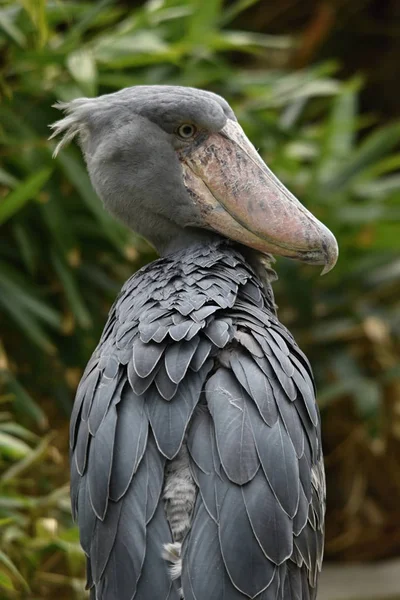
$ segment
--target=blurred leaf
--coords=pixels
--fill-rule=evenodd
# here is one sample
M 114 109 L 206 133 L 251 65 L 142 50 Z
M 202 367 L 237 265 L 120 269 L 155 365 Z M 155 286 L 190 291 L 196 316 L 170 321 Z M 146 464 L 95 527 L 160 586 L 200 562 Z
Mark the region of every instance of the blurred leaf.
M 192 46 L 206 44 L 216 27 L 222 8 L 222 0 L 214 0 L 210 2 L 205 2 L 202 0 L 190 0 L 189 3 L 193 9 L 189 21 L 189 25 L 187 28 L 186 39 Z
M 59 328 L 60 324 L 60 316 L 56 311 L 31 293 L 27 286 L 23 286 L 13 270 L 7 265 L 0 261 L 0 288 L 11 297 L 14 296 L 14 303 L 18 304 L 31 313 L 54 328 Z
M 50 339 L 36 318 L 35 318 L 28 312 L 21 310 L 21 305 L 16 303 L 13 295 L 7 287 L 3 287 L 2 293 L 0 295 L 0 304 L 2 304 L 4 310 L 10 314 L 10 315 L 24 332 L 26 336 L 48 354 L 54 354 L 55 348 Z
M 379 383 L 370 378 L 363 378 L 358 381 L 354 387 L 353 390 L 357 412 L 359 416 L 363 419 L 374 417 L 376 417 L 380 407 L 381 397 L 381 389 Z
M 31 450 L 27 444 L 21 440 L 13 436 L 0 431 L 0 453 L 4 456 L 8 458 L 15 459 L 19 459 L 26 456 Z
M 349 158 L 341 169 L 332 174 L 329 180 L 325 182 L 324 188 L 326 192 L 335 190 L 336 193 L 345 187 L 349 182 L 353 178 L 379 159 L 390 150 L 399 144 L 400 136 L 400 123 L 396 123 L 383 127 L 371 134 Z
M 18 45 L 22 47 L 26 46 L 26 37 L 22 31 L 15 25 L 13 18 L 14 11 L 12 12 L 6 9 L 0 9 L 0 28 Z
M 40 47 L 44 46 L 44 45 L 47 40 L 48 36 L 48 32 L 46 12 L 46 0 L 20 0 L 21 4 L 22 4 L 29 15 L 32 21 L 35 26 L 38 33 L 38 42 Z
M 233 20 L 239 15 L 247 9 L 256 4 L 257 4 L 258 0 L 237 0 L 229 6 L 224 7 L 219 21 L 220 25 L 225 25 Z
M 53 252 L 52 258 L 55 269 L 64 287 L 65 291 L 70 307 L 76 318 L 79 325 L 83 328 L 89 328 L 92 324 L 92 320 L 89 312 L 81 295 L 73 274 L 64 261 L 57 253 Z
M 316 163 L 318 173 L 317 177 L 322 182 L 330 179 L 332 171 L 336 168 L 341 161 L 346 160 L 352 151 L 355 139 L 355 135 L 357 126 L 357 94 L 358 82 L 349 84 L 333 99 L 331 113 L 326 125 L 322 145 L 322 151 Z
M 0 183 L 10 187 L 13 188 L 17 186 L 18 182 L 18 180 L 12 175 L 0 167 Z
M 5 573 L 0 570 L 0 588 L 2 588 L 8 590 L 13 590 L 15 589 L 11 578 Z
M 397 194 L 398 199 L 400 200 L 400 175 L 396 174 L 385 177 L 379 179 L 366 182 L 361 182 L 354 185 L 354 193 L 363 198 L 377 199 L 384 198 L 391 194 Z
M 32 238 L 32 233 L 27 229 L 20 223 L 16 223 L 13 228 L 14 235 L 20 251 L 21 256 L 26 267 L 30 273 L 34 273 L 37 263 L 37 245 Z
M 81 88 L 84 95 L 89 96 L 95 96 L 97 91 L 97 73 L 96 64 L 92 52 L 86 49 L 82 49 L 70 53 L 67 58 L 67 66 L 72 75 Z
M 85 31 L 95 24 L 99 16 L 107 14 L 106 8 L 113 4 L 113 0 L 98 0 L 92 5 L 87 3 L 86 6 L 82 3 L 80 8 L 78 3 L 69 2 L 65 7 L 69 6 L 71 11 L 79 18 L 76 23 L 72 25 L 66 33 L 64 40 L 65 45 L 69 45 L 82 35 Z M 83 9 L 80 15 L 78 12 L 79 8 Z
M 0 423 L 0 430 L 11 435 L 18 437 L 29 442 L 35 443 L 38 439 L 37 435 L 25 428 L 18 423 L 12 422 L 8 422 L 4 423 Z
M 35 197 L 48 180 L 52 172 L 52 168 L 46 167 L 30 176 L 24 181 L 18 184 L 6 197 L 1 200 L 0 207 L 0 225 L 20 210 L 26 202 Z
M 13 464 L 6 472 L 1 475 L 1 482 L 5 483 L 17 478 L 24 472 L 32 467 L 36 463 L 43 459 L 47 451 L 52 436 L 50 435 L 44 438 L 36 448 L 28 453 L 19 461 Z M 1 430 L 0 435 L 1 437 Z
M 15 410 L 19 416 L 23 415 L 27 417 L 37 424 L 43 430 L 48 424 L 48 419 L 44 412 L 23 387 L 13 376 L 10 372 L 5 372 L 0 370 L 0 375 L 4 380 L 8 390 L 12 393 L 14 398 L 13 402 Z
M 148 64 L 159 61 L 161 59 L 173 59 L 174 53 L 162 39 L 155 32 L 149 31 L 144 31 L 134 32 L 116 37 L 104 38 L 95 45 L 93 49 L 94 56 L 97 61 L 107 64 L 108 67 L 121 68 L 139 64 Z
M 15 579 L 25 590 L 29 592 L 29 587 L 27 583 L 19 571 L 11 560 L 0 550 L 0 565 L 4 565 Z
M 225 31 L 220 33 L 212 41 L 211 43 L 213 47 L 219 50 L 258 50 L 265 49 L 286 50 L 290 49 L 293 45 L 291 38 L 287 36 L 269 36 L 265 34 L 259 34 L 241 31 Z

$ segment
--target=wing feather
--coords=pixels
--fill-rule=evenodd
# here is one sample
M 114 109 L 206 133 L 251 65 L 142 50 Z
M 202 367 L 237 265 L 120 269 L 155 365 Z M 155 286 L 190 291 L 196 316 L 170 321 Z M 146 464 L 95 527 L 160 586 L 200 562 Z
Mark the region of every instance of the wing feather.
M 162 503 L 158 503 L 156 511 L 147 527 L 146 536 L 146 554 L 137 588 L 135 598 L 138 600 L 146 600 L 152 598 L 155 600 L 180 600 L 179 594 L 171 579 L 167 563 L 162 557 L 161 549 L 163 544 L 172 542 L 172 538 Z
M 146 513 L 148 478 L 148 470 L 143 460 L 125 495 L 117 504 L 121 503 L 120 514 L 112 547 L 106 560 L 105 572 L 94 575 L 94 580 L 97 585 L 101 584 L 104 598 L 118 598 L 118 600 L 131 600 L 135 596 L 137 583 L 141 573 L 146 551 Z M 113 513 L 109 511 L 104 522 L 98 521 L 96 529 L 98 533 L 98 549 L 107 538 L 108 515 Z M 92 570 L 98 563 L 98 555 L 95 548 L 92 544 L 91 551 Z M 115 529 L 115 520 L 112 518 L 112 524 Z
M 160 343 L 152 342 L 144 343 L 138 336 L 133 343 L 133 355 L 132 357 L 134 369 L 140 378 L 146 378 L 152 373 L 164 352 L 166 346 L 166 342 Z
M 221 368 L 206 382 L 206 397 L 208 406 L 214 422 L 218 450 L 221 461 L 225 471 L 230 480 L 238 484 L 243 484 L 252 479 L 257 471 L 260 464 L 257 454 L 254 437 L 250 423 L 248 408 L 247 394 L 230 371 L 225 368 Z
M 110 498 L 115 501 L 119 500 L 125 493 L 142 459 L 146 447 L 148 432 L 148 420 L 145 413 L 143 396 L 137 396 L 130 386 L 126 384 L 122 392 L 121 401 L 117 407 L 117 413 L 118 417 L 115 434 L 113 464 L 110 485 Z
M 88 484 L 91 503 L 94 510 L 98 518 L 103 520 L 107 509 L 109 494 L 109 486 L 110 482 L 114 443 L 117 420 L 117 413 L 115 405 L 112 405 L 107 414 L 101 423 L 94 437 L 91 441 L 89 453 L 90 468 L 88 471 Z
M 198 336 L 195 336 L 192 340 L 174 344 L 169 346 L 165 353 L 165 366 L 167 374 L 173 383 L 179 384 L 186 375 L 189 365 L 198 346 L 200 340 Z
M 224 563 L 233 584 L 243 593 L 251 598 L 263 591 L 270 585 L 274 577 L 276 565 L 266 557 L 256 540 L 249 524 L 249 519 L 243 499 L 241 486 L 236 485 L 229 485 L 220 509 L 219 532 L 221 548 Z
M 191 530 L 183 549 L 183 563 L 182 582 L 183 592 L 185 600 L 203 600 L 207 599 L 230 600 L 243 600 L 243 594 L 232 585 L 224 566 L 220 546 L 217 526 L 207 513 L 202 502 L 198 500 L 196 506 Z
M 274 564 L 279 565 L 288 559 L 292 555 L 293 547 L 293 522 L 284 511 L 278 503 L 263 473 L 259 470 L 253 480 L 242 487 L 243 498 L 247 513 L 254 535 L 265 554 Z
M 278 420 L 273 427 L 269 427 L 264 424 L 258 416 L 250 412 L 253 431 L 257 449 L 263 470 L 267 479 L 276 498 L 289 517 L 293 518 L 297 510 L 299 499 L 299 471 L 298 460 L 291 440 L 282 422 Z
M 274 396 L 272 387 L 268 378 L 251 357 L 244 352 L 232 351 L 230 358 L 230 364 L 235 375 L 240 383 L 255 402 L 262 418 L 269 426 L 273 426 L 276 422 L 278 418 L 278 408 Z
M 208 361 L 198 372 L 191 371 L 180 384 L 174 397 L 171 401 L 167 402 L 158 394 L 158 390 L 154 387 L 146 394 L 145 407 L 158 447 L 164 456 L 171 460 L 177 454 L 180 448 L 187 428 L 195 407 L 199 400 L 201 390 L 205 381 L 206 377 L 212 366 L 212 361 Z

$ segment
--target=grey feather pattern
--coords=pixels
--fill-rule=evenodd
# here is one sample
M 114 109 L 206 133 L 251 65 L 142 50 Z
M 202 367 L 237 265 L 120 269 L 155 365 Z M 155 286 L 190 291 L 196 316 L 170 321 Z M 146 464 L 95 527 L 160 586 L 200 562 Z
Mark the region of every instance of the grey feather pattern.
M 172 582 L 166 561 L 163 559 L 160 550 L 160 540 L 164 540 L 164 543 L 172 542 L 172 536 L 167 522 L 162 503 L 158 503 L 157 509 L 147 528 L 146 537 L 146 554 L 140 578 L 137 586 L 137 590 L 135 598 L 139 600 L 146 600 L 152 598 L 162 600 L 180 600 L 178 591 Z
M 220 600 L 243 600 L 243 594 L 232 585 L 224 566 L 219 542 L 218 529 L 205 510 L 200 499 L 197 504 L 191 530 L 183 551 L 183 565 L 182 584 L 185 600 L 204 600 L 214 598 Z
M 297 511 L 299 499 L 299 473 L 298 460 L 292 443 L 289 436 L 282 423 L 278 420 L 274 426 L 270 428 L 264 425 L 260 420 L 253 419 L 252 423 L 257 450 L 264 473 L 279 503 L 288 515 L 293 518 Z
M 212 361 L 208 361 L 198 372 L 192 372 L 180 383 L 174 398 L 170 402 L 166 402 L 159 394 L 157 389 L 153 387 L 151 391 L 147 393 L 145 401 L 146 410 L 158 447 L 164 456 L 171 460 L 177 454 L 180 448 L 192 414 L 199 399 L 200 393 L 208 373 L 212 366 Z
M 87 473 L 81 479 L 78 495 L 77 504 L 77 510 L 78 522 L 80 533 L 80 541 L 83 549 L 87 555 L 89 555 L 94 531 L 96 526 L 97 520 L 96 516 L 91 504 L 89 493 Z
M 210 354 L 211 350 L 213 346 L 211 341 L 206 338 L 199 338 L 199 343 L 193 356 L 191 361 L 190 366 L 194 371 L 198 371 L 202 366 Z
M 293 522 L 284 511 L 277 502 L 271 489 L 262 472 L 258 472 L 252 481 L 242 487 L 242 491 L 247 513 L 255 536 L 265 554 L 274 564 L 279 565 L 288 559 L 292 555 L 293 547 Z
M 238 484 L 243 484 L 251 480 L 257 471 L 260 464 L 257 454 L 254 437 L 248 413 L 248 401 L 246 393 L 229 370 L 221 368 L 206 383 L 206 393 L 207 403 L 214 422 L 218 450 L 221 461 L 225 471 L 230 480 Z
M 88 471 L 88 480 L 89 492 L 91 504 L 98 518 L 103 520 L 106 512 L 109 494 L 109 486 L 110 482 L 116 424 L 117 424 L 117 415 L 116 408 L 113 404 L 98 429 L 91 443 L 89 459 L 90 463 L 90 468 Z
M 277 404 L 274 397 L 273 390 L 269 380 L 251 357 L 244 352 L 232 351 L 230 358 L 230 364 L 235 375 L 248 394 L 252 397 L 256 404 L 261 416 L 268 425 L 273 426 L 276 422 L 278 418 L 278 411 Z
M 133 365 L 136 372 L 140 378 L 144 378 L 148 376 L 152 373 L 163 353 L 167 344 L 152 342 L 145 343 L 138 337 L 133 345 Z
M 196 350 L 200 340 L 198 336 L 189 341 L 173 344 L 165 351 L 165 365 L 166 371 L 170 379 L 173 383 L 178 384 L 185 376 L 190 363 Z
M 178 383 L 173 382 L 170 378 L 167 372 L 164 361 L 162 362 L 158 371 L 155 378 L 155 383 L 158 391 L 161 397 L 165 400 L 171 400 L 174 396 L 178 388 Z
M 117 406 L 118 420 L 116 426 L 113 454 L 113 466 L 111 474 L 110 489 L 109 495 L 112 500 L 117 501 L 125 494 L 132 478 L 138 467 L 143 457 L 146 446 L 149 426 L 145 413 L 143 396 L 139 396 L 133 391 L 129 385 L 125 384 L 121 397 L 121 401 Z
M 267 558 L 253 536 L 248 536 L 249 524 L 249 519 L 243 499 L 241 487 L 236 485 L 230 485 L 223 501 L 220 511 L 220 522 L 219 533 L 223 560 L 231 580 L 238 589 L 251 598 L 267 588 L 272 582 L 277 566 Z
M 218 241 L 162 258 L 141 270 L 125 284 L 111 311 L 105 330 L 79 386 L 71 420 L 71 498 L 88 564 L 88 580 L 92 598 L 99 600 L 146 600 L 151 597 L 178 600 L 177 583 L 171 583 L 166 562 L 160 557 L 163 544 L 172 541 L 161 496 L 166 462 L 178 453 L 185 435 L 194 480 L 199 488 L 192 527 L 184 542 L 182 582 L 185 600 L 244 600 L 249 597 L 265 600 L 301 600 L 315 599 L 316 582 L 322 559 L 325 491 L 319 425 L 310 366 L 288 331 L 277 321 L 271 289 L 263 289 L 255 274 L 231 243 Z

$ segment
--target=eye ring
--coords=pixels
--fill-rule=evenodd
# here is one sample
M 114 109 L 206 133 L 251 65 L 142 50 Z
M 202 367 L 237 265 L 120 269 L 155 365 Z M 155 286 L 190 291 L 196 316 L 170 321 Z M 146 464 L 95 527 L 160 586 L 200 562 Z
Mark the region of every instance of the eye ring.
M 179 136 L 181 138 L 187 140 L 193 138 L 197 131 L 196 127 L 193 124 L 189 123 L 184 123 L 177 128 L 176 132 Z

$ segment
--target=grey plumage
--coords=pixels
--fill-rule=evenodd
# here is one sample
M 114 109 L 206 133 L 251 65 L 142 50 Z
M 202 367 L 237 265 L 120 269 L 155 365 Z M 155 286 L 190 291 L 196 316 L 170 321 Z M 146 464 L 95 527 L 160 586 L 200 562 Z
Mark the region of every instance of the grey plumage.
M 107 327 L 79 389 L 72 424 L 72 459 L 80 466 L 81 476 L 74 466 L 71 484 L 81 535 L 99 600 L 147 599 L 150 595 L 178 600 L 178 589 L 168 576 L 168 564 L 160 558 L 163 545 L 172 541 L 162 497 L 165 463 L 178 453 L 187 434 L 188 460 L 198 492 L 192 525 L 184 541 L 182 583 L 185 600 L 238 600 L 247 598 L 305 600 L 304 585 L 310 586 L 310 598 L 315 596 L 316 577 L 322 554 L 324 489 L 319 431 L 311 373 L 291 336 L 277 320 L 273 306 L 250 267 L 230 243 L 221 241 L 173 254 L 144 268 L 126 283 L 110 314 L 111 326 Z M 222 279 L 236 293 L 225 308 L 203 293 L 202 279 L 215 281 L 207 290 L 217 290 Z M 201 265 L 202 276 L 179 290 L 168 286 L 168 279 L 187 281 L 184 270 Z M 168 330 L 160 343 L 147 336 L 145 342 L 139 332 L 147 332 L 146 325 L 160 320 Z M 201 326 L 194 337 L 185 338 L 202 307 Z M 122 364 L 116 358 L 127 345 L 133 349 L 127 364 Z M 106 373 L 111 357 L 119 363 Z M 170 393 L 162 395 L 166 382 L 170 381 Z M 176 340 L 177 325 L 183 325 L 180 337 Z M 138 382 L 146 382 L 138 394 Z M 156 380 L 161 371 L 163 384 Z M 121 331 L 131 332 L 129 339 Z

